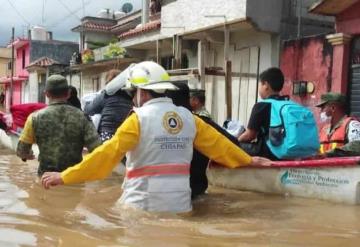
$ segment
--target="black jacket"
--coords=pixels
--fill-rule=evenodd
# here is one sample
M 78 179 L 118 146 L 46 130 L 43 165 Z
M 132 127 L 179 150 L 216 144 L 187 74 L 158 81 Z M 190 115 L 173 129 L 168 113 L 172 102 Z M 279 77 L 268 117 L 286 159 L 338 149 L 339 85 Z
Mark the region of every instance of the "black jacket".
M 103 91 L 90 103 L 85 106 L 84 112 L 89 115 L 101 114 L 101 118 L 98 131 L 100 133 L 105 131 L 109 133 L 114 134 L 119 126 L 121 125 L 128 115 L 133 106 L 132 101 L 129 95 L 127 95 L 124 91 L 120 90 L 113 95 L 107 95 L 105 91 Z

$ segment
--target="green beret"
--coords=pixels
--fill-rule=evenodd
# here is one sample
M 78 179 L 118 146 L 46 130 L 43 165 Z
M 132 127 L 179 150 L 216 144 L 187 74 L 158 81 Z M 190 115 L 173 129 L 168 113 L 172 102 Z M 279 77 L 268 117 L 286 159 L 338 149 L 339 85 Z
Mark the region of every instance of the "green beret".
M 69 87 L 68 83 L 65 77 L 61 75 L 55 74 L 50 76 L 49 76 L 46 82 L 45 89 L 46 91 L 50 91 L 59 90 L 70 88 Z
M 205 97 L 205 90 L 203 89 L 190 89 L 190 97 Z
M 321 95 L 321 102 L 315 106 L 320 107 L 322 107 L 326 105 L 328 103 L 338 103 L 342 105 L 345 105 L 346 103 L 346 96 L 342 95 L 343 94 L 330 92 Z

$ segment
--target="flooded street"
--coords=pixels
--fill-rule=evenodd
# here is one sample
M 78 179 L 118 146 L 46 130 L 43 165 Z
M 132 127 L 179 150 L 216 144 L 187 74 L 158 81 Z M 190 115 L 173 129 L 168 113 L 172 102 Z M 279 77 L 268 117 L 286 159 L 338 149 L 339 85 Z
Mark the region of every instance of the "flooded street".
M 121 193 L 120 185 L 123 179 L 115 174 L 105 181 L 73 186 L 64 186 L 45 191 L 36 180 L 36 162 L 24 163 L 8 150 L 1 149 L 0 164 L 0 246 L 194 246 L 358 246 L 360 239 L 360 207 L 335 204 L 316 200 L 268 195 L 215 188 L 211 188 L 208 194 L 195 202 L 193 215 L 186 216 L 155 215 L 117 207 L 116 202 Z

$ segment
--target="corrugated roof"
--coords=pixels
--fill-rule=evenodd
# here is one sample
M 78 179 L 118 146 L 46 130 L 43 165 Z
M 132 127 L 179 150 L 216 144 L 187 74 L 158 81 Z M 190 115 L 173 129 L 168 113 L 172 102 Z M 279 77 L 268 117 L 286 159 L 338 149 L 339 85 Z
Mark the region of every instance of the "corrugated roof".
M 317 14 L 333 16 L 337 15 L 345 10 L 360 0 L 323 0 L 314 4 L 309 10 L 310 13 Z
M 72 29 L 72 31 L 90 31 L 105 32 L 109 32 L 113 26 L 113 25 L 106 24 L 102 24 L 91 22 L 86 22 Z
M 119 35 L 119 38 L 126 38 L 148 32 L 153 30 L 160 29 L 161 25 L 161 21 L 159 20 L 158 20 L 151 22 L 147 23 L 143 26 L 141 26 L 137 28 L 131 30 L 123 33 Z
M 36 66 L 41 67 L 47 67 L 53 65 L 60 64 L 59 62 L 55 60 L 48 57 L 42 57 L 34 61 L 27 66 L 27 68 Z

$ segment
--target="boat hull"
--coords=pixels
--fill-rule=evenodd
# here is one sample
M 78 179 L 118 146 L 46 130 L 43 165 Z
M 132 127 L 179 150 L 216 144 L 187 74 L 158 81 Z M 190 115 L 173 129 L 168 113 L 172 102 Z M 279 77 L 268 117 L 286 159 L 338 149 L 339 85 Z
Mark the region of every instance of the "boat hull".
M 1 130 L 0 131 L 0 144 L 9 149 L 16 151 L 17 146 L 19 139 L 19 135 L 16 133 L 11 133 L 13 132 L 6 133 L 5 131 Z M 35 156 L 36 157 L 38 157 L 39 151 L 38 146 L 36 145 L 31 146 Z
M 207 173 L 209 181 L 212 185 L 241 190 L 296 196 L 321 199 L 334 202 L 349 204 L 360 204 L 360 167 L 354 166 L 310 168 L 279 167 L 263 168 L 249 168 L 230 169 L 218 166 L 211 166 Z

